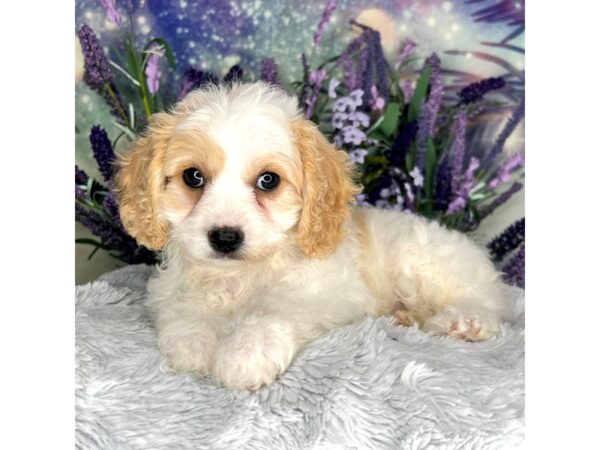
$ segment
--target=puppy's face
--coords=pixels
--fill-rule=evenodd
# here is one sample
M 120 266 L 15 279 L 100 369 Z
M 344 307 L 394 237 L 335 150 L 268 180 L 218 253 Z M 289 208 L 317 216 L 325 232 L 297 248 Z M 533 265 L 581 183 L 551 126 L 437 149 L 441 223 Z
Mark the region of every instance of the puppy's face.
M 117 180 L 123 223 L 130 233 L 142 244 L 154 249 L 161 249 L 167 241 L 175 242 L 190 260 L 200 263 L 207 260 L 250 261 L 268 257 L 277 249 L 298 245 L 308 256 L 324 256 L 335 248 L 343 238 L 343 223 L 348 213 L 348 205 L 356 189 L 351 180 L 344 153 L 334 149 L 312 125 L 299 117 L 295 100 L 264 84 L 257 83 L 197 91 L 185 98 L 172 113 L 153 115 L 147 135 L 135 141 L 132 150 L 121 160 Z

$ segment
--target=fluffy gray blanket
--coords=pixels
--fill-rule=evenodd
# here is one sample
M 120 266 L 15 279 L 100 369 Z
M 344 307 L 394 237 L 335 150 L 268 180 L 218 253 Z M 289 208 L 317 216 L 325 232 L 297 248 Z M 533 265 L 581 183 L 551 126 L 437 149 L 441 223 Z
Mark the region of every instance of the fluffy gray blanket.
M 277 382 L 254 393 L 234 392 L 218 386 L 212 379 L 177 374 L 169 370 L 156 348 L 156 336 L 145 308 L 145 284 L 153 269 L 145 266 L 130 266 L 108 274 L 96 281 L 76 288 L 76 442 L 78 448 L 131 449 L 465 449 L 514 448 L 522 442 L 524 423 L 524 332 L 522 291 L 514 289 L 516 320 L 503 325 L 500 334 L 490 342 L 468 343 L 432 336 L 413 328 L 394 326 L 388 318 L 369 320 L 336 330 L 318 339 L 306 348 Z

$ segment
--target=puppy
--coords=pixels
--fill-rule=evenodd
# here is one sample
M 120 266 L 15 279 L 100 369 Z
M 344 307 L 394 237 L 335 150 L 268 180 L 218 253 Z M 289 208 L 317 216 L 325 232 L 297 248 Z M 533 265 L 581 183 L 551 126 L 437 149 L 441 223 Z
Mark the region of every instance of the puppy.
M 160 350 L 175 371 L 210 374 L 228 388 L 253 390 L 272 383 L 290 364 L 298 350 L 323 332 L 369 317 L 394 316 L 398 324 L 417 325 L 427 331 L 471 341 L 485 340 L 494 334 L 507 309 L 501 281 L 487 255 L 464 235 L 413 214 L 351 206 L 358 189 L 344 151 L 336 150 L 312 123 L 302 118 L 296 99 L 263 82 L 204 88 L 191 93 L 168 113 L 157 113 L 151 118 L 147 133 L 133 142 L 130 151 L 120 159 L 116 181 L 123 224 L 139 243 L 151 249 L 162 250 L 163 262 L 148 285 L 149 305 L 155 321 Z

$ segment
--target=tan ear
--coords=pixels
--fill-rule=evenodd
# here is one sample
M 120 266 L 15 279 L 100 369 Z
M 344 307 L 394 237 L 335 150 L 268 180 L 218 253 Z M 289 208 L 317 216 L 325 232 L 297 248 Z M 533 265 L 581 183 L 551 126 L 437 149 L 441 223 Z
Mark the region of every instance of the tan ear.
M 133 141 L 125 155 L 118 159 L 118 169 L 115 179 L 115 187 L 119 198 L 120 216 L 126 230 L 140 244 L 152 250 L 160 250 L 166 244 L 168 227 L 166 223 L 158 217 L 158 206 L 159 196 L 164 184 L 162 169 L 166 147 L 173 128 L 174 117 L 165 113 L 157 113 L 152 116 L 147 133 Z
M 360 192 L 360 188 L 353 182 L 354 174 L 352 167 L 348 164 L 346 152 L 337 149 L 331 145 L 312 122 L 303 119 L 292 123 L 292 128 L 302 162 L 304 175 L 303 190 L 302 194 L 304 203 L 298 226 L 298 238 L 301 249 L 310 257 L 322 258 L 334 251 L 344 238 L 345 232 L 344 224 L 350 213 L 350 206 L 354 201 L 354 195 Z

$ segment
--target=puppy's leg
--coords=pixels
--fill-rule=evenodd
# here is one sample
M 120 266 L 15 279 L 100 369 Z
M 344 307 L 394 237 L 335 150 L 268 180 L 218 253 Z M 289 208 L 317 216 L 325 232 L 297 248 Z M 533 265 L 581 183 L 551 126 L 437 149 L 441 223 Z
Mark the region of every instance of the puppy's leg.
M 484 249 L 480 248 L 464 234 L 448 230 L 414 215 L 398 214 L 395 218 L 389 214 L 375 217 L 372 223 L 373 228 L 379 230 L 379 249 L 385 269 L 393 284 L 391 304 L 398 303 L 402 308 L 391 307 L 391 314 L 400 316 L 399 322 L 418 323 L 424 330 L 472 341 L 487 339 L 495 334 L 508 309 L 505 290 L 498 274 Z
M 288 367 L 298 349 L 298 342 L 292 324 L 276 316 L 268 315 L 251 315 L 242 318 L 236 325 L 231 333 L 223 337 L 219 343 L 215 355 L 213 373 L 216 379 L 226 387 L 239 390 L 246 389 L 254 390 L 271 383 Z
M 195 311 L 180 306 L 176 308 L 162 309 L 159 313 L 155 321 L 158 333 L 158 345 L 161 352 L 166 358 L 170 367 L 179 372 L 190 372 L 202 375 L 209 374 L 218 338 L 215 319 L 204 320 L 199 317 Z

